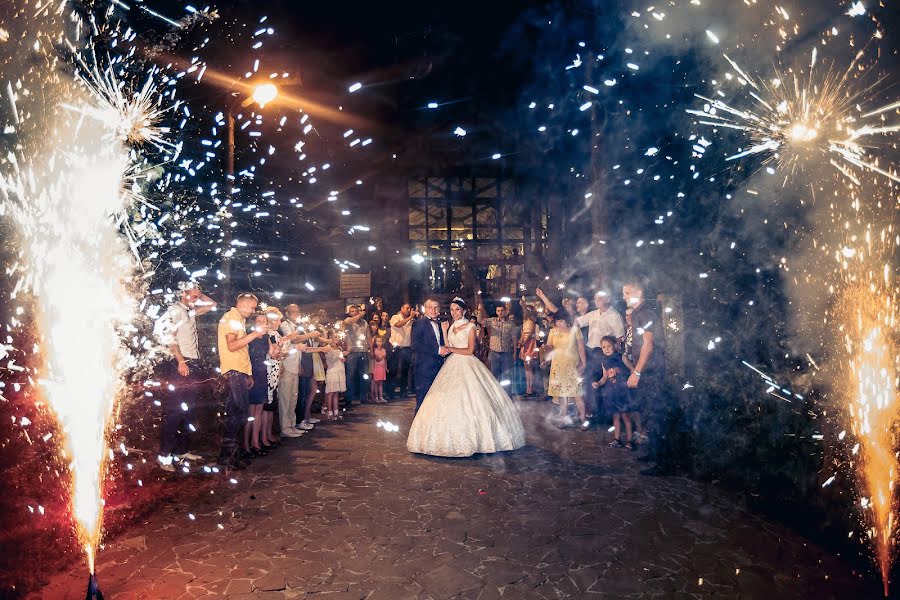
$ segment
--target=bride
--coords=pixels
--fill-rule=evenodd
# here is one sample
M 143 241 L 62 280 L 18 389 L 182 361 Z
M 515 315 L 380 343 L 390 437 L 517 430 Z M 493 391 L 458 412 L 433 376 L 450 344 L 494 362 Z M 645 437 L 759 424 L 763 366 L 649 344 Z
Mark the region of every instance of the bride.
M 412 424 L 406 446 L 410 452 L 447 457 L 464 457 L 479 453 L 489 453 L 516 449 L 525 445 L 524 429 L 517 411 L 510 398 L 491 373 L 474 354 L 476 341 L 475 326 L 465 317 L 469 307 L 459 298 L 454 298 L 449 308 L 453 321 L 445 335 L 449 354 L 429 390 Z

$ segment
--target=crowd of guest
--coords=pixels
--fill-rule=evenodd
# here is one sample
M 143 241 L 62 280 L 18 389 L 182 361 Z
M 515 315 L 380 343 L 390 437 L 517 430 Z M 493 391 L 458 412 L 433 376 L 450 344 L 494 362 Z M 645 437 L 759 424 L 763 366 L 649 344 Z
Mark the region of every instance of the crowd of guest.
M 413 394 L 411 338 L 412 323 L 421 316 L 417 306 L 404 302 L 392 316 L 380 298 L 371 299 L 370 306 L 351 304 L 338 319 L 323 312 L 303 314 L 297 304 L 288 304 L 283 311 L 250 293 L 242 293 L 219 320 L 217 342 L 219 373 L 226 383 L 226 400 L 221 414 L 224 426 L 217 467 L 230 470 L 245 468 L 251 459 L 268 455 L 285 438 L 297 438 L 312 432 L 323 420 L 340 421 L 348 410 L 361 403 L 384 404 Z M 512 397 L 521 400 L 550 400 L 548 416 L 560 428 L 612 430 L 610 446 L 631 449 L 647 442 L 651 457 L 656 459 L 664 392 L 665 356 L 661 321 L 654 305 L 644 300 L 642 284 L 629 280 L 622 289 L 625 311 L 616 310 L 609 292 L 596 292 L 592 311 L 587 298 L 565 296 L 555 303 L 538 287 L 534 301 L 522 297 L 515 307 L 508 301 L 495 302 L 490 316 L 484 303 L 478 303 L 475 317 L 479 356 Z M 199 356 L 196 318 L 216 306 L 194 283 L 187 283 L 157 326 L 157 333 L 171 357 L 160 365 L 160 378 L 168 382 L 159 460 L 162 469 L 174 471 L 178 462 L 200 459 L 189 449 L 190 413 L 202 381 L 196 375 Z

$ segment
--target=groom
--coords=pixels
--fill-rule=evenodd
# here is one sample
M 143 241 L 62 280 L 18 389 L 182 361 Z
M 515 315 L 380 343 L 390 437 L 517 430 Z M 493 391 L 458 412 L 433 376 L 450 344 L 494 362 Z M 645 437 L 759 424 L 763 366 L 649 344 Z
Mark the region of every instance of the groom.
M 437 320 L 439 304 L 434 298 L 428 298 L 424 304 L 424 317 L 417 320 L 412 324 L 411 339 L 411 348 L 414 355 L 414 382 L 416 398 L 416 412 L 418 411 L 430 387 L 442 365 L 445 357 L 449 352 L 444 348 L 445 342 L 442 327 Z

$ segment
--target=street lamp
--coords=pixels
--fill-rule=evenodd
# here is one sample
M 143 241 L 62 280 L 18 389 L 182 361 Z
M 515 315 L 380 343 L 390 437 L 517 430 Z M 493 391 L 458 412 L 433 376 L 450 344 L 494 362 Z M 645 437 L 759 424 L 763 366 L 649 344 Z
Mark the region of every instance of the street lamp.
M 231 205 L 232 195 L 235 179 L 234 169 L 235 149 L 234 135 L 235 129 L 235 123 L 234 114 L 236 106 L 235 100 L 228 103 L 226 119 L 227 129 L 226 197 Z M 231 302 L 231 260 L 232 226 L 230 221 L 225 224 L 224 236 L 225 248 L 222 263 L 222 272 L 224 279 L 224 302 Z M 276 98 L 279 90 L 275 84 L 267 82 L 255 86 L 251 94 L 240 103 L 240 107 L 246 107 L 255 102 L 261 109 Z
M 255 102 L 262 108 L 277 97 L 278 91 L 277 87 L 272 83 L 264 83 L 266 84 L 261 84 L 255 87 L 251 99 Z

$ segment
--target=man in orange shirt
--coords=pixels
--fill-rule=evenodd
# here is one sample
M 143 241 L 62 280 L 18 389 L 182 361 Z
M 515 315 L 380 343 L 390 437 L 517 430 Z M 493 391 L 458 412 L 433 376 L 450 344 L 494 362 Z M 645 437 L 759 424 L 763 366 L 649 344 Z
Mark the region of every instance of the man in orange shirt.
M 266 333 L 255 329 L 249 334 L 246 330 L 246 321 L 256 310 L 258 303 L 257 297 L 249 293 L 243 293 L 238 296 L 234 307 L 222 316 L 218 326 L 218 349 L 220 360 L 220 370 L 227 380 L 228 396 L 225 408 L 225 426 L 218 463 L 221 469 L 241 469 L 245 467 L 236 457 L 237 441 L 243 427 L 247 421 L 249 409 L 249 390 L 253 384 L 252 372 L 248 348 L 250 342 L 263 336 Z

